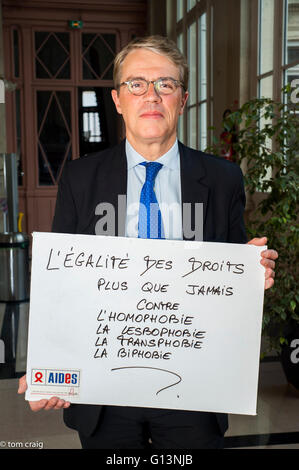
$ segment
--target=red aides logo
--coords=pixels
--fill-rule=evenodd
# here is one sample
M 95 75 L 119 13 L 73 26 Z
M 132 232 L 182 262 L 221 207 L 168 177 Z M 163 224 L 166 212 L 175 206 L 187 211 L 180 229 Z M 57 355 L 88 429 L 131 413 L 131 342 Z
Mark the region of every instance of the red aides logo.
M 68 370 L 38 369 L 32 369 L 32 376 L 31 385 L 44 385 L 48 386 L 53 385 L 58 386 L 62 386 L 79 387 L 80 383 L 80 370 Z
M 42 372 L 36 372 L 35 375 L 35 381 L 34 381 L 35 383 L 38 382 L 42 383 L 42 380 L 41 380 L 43 376 Z
M 33 369 L 32 372 L 32 384 L 36 385 L 41 384 L 45 384 L 45 379 L 46 373 L 45 375 L 45 370 L 41 370 Z

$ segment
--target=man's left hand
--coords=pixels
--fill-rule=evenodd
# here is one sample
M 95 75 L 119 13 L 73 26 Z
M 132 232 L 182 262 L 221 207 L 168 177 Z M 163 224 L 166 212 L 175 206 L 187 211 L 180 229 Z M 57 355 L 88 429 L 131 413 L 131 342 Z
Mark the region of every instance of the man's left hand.
M 265 268 L 265 290 L 273 286 L 274 285 L 275 269 L 275 261 L 278 257 L 278 253 L 272 249 L 268 249 L 260 253 L 262 258 L 260 262 Z M 267 244 L 267 240 L 266 236 L 261 238 L 254 238 L 247 243 L 257 246 L 262 246 Z

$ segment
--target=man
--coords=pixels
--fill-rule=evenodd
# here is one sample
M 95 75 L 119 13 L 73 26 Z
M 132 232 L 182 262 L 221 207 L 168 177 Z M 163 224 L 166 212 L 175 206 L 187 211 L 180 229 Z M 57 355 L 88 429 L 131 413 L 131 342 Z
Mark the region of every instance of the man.
M 114 205 L 116 212 L 116 234 L 137 237 L 142 229 L 141 215 L 130 209 L 153 198 L 163 216 L 158 219 L 158 238 L 187 239 L 183 229 L 182 211 L 176 211 L 170 222 L 165 215 L 165 206 L 189 204 L 192 208 L 192 225 L 196 224 L 195 203 L 203 202 L 203 237 L 204 241 L 243 243 L 247 242 L 243 218 L 245 200 L 242 175 L 238 166 L 223 159 L 192 150 L 178 143 L 176 134 L 178 119 L 183 112 L 187 99 L 188 69 L 184 58 L 174 44 L 166 38 L 156 36 L 132 41 L 116 58 L 114 72 L 115 88 L 111 94 L 117 110 L 123 117 L 126 128 L 126 140 L 116 147 L 69 163 L 66 167 L 59 188 L 53 227 L 54 232 L 89 234 L 105 233 L 100 227 L 98 208 L 100 203 L 107 202 Z M 84 448 L 144 448 L 151 439 L 154 448 L 219 448 L 227 425 L 227 415 L 176 410 L 109 406 L 72 405 L 56 397 L 49 399 L 30 403 L 31 409 L 64 409 L 64 420 L 69 427 L 77 429 Z M 265 267 L 265 289 L 273 285 L 274 269 L 277 253 L 273 250 L 265 250 L 261 262 Z M 123 226 L 119 206 L 119 194 L 128 196 Z M 19 394 L 26 390 L 26 380 L 24 376 L 20 381 Z M 263 237 L 249 242 L 261 246 L 267 242 Z M 144 189 L 151 175 L 151 183 Z

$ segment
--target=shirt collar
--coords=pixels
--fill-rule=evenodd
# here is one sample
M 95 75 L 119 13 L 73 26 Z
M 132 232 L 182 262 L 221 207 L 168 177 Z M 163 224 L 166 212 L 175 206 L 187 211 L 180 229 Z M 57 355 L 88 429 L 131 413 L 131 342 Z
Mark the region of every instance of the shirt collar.
M 168 151 L 158 159 L 156 160 L 164 166 L 170 169 L 175 170 L 179 170 L 179 152 L 178 143 L 177 138 L 174 144 Z M 134 149 L 126 138 L 126 148 L 127 166 L 129 170 L 138 165 L 142 162 L 148 161 Z

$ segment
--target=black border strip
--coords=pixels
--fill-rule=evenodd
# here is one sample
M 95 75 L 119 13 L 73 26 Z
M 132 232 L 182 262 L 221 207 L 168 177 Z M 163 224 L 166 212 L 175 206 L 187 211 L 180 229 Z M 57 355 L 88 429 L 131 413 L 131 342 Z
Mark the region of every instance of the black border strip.
M 284 433 L 258 434 L 249 435 L 235 436 L 229 436 L 224 438 L 224 448 L 233 448 L 244 447 L 263 446 L 278 445 L 293 444 L 299 444 L 299 432 L 288 432 Z

